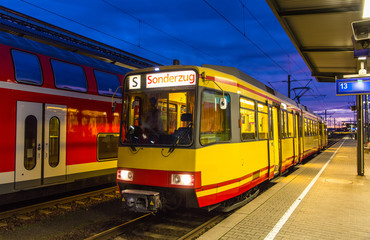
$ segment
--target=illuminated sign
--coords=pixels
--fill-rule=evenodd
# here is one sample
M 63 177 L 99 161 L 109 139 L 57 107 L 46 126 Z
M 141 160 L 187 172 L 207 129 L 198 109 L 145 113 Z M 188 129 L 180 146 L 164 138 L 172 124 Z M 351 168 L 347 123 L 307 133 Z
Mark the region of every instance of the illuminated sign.
M 370 94 L 370 78 L 359 78 L 355 79 L 338 79 L 336 82 L 336 94 L 339 95 L 353 95 Z
M 128 76 L 129 84 L 129 89 L 140 89 L 141 87 L 141 76 L 139 75 L 131 75 L 133 76 Z
M 195 85 L 196 83 L 196 75 L 195 71 L 189 70 L 187 71 L 165 72 L 161 73 L 157 73 L 147 74 L 146 77 L 146 87 L 149 88 L 172 87 L 177 86 L 188 86 Z

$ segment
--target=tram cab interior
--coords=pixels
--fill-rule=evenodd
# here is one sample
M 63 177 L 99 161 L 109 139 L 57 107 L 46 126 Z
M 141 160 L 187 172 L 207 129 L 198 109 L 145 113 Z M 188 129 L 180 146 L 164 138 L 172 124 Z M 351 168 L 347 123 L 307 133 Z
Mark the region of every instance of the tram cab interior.
M 128 123 L 128 127 L 125 142 L 142 145 L 150 145 L 154 146 L 159 145 L 174 145 L 172 144 L 189 145 L 192 143 L 192 133 L 191 129 L 194 121 L 194 112 L 195 92 L 190 90 L 188 91 L 180 91 L 162 92 L 158 91 L 150 92 L 133 92 L 128 94 L 125 100 L 126 103 L 124 111 L 126 115 L 126 122 Z

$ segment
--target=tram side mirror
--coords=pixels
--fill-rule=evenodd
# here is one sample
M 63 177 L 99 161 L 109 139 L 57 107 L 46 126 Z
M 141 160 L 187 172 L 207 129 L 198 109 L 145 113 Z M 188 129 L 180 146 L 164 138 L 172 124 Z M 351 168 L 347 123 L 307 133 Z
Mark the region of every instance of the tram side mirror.
M 224 110 L 227 109 L 227 102 L 226 98 L 220 98 L 219 105 L 220 103 L 220 109 Z

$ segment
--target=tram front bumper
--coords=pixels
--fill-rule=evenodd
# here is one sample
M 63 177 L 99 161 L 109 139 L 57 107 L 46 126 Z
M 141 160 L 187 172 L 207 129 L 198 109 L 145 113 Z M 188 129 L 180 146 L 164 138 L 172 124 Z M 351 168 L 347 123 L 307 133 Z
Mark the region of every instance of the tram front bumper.
M 121 199 L 125 207 L 126 208 L 130 211 L 141 212 L 155 212 L 162 208 L 161 200 L 160 199 L 160 195 L 158 192 L 141 190 L 127 189 L 121 192 L 122 199 Z

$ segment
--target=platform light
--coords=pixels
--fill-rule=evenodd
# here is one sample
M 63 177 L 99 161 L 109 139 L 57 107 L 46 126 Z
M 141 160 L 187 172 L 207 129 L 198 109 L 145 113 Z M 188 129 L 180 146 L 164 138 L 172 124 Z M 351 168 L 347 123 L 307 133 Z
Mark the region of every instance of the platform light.
M 370 0 L 364 0 L 364 3 L 363 14 L 362 18 L 370 18 Z

